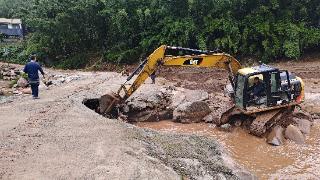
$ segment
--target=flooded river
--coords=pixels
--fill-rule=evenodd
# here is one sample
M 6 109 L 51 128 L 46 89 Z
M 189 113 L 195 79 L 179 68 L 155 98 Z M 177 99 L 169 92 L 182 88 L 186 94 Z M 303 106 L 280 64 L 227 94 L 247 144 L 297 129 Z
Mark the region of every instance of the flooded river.
M 219 141 L 225 148 L 236 162 L 246 168 L 259 177 L 259 179 L 320 179 L 320 121 L 315 122 L 310 135 L 307 136 L 307 141 L 305 145 L 298 145 L 288 140 L 285 145 L 278 147 L 268 145 L 265 141 L 265 139 L 256 137 L 249 134 L 242 129 L 238 128 L 231 132 L 220 131 L 211 124 L 202 123 L 196 124 L 182 124 L 169 121 L 161 121 L 159 122 L 138 123 L 137 126 L 165 132 L 175 132 L 189 134 L 194 134 L 212 137 Z

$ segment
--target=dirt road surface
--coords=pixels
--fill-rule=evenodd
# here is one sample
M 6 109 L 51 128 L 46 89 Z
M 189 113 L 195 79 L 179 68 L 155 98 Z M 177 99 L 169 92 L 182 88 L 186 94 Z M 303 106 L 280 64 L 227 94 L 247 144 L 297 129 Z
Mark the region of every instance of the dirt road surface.
M 144 130 L 116 120 L 107 119 L 90 110 L 81 103 L 84 98 L 97 98 L 109 91 L 117 89 L 125 78 L 116 73 L 67 72 L 71 75 L 77 74 L 81 79 L 59 86 L 55 86 L 40 92 L 41 99 L 33 100 L 30 95 L 21 95 L 8 102 L 0 104 L 0 179 L 126 179 L 180 179 L 184 178 L 193 179 L 215 179 L 219 178 L 236 179 L 240 177 L 253 177 L 245 171 L 240 170 L 224 152 L 222 147 L 213 139 L 189 135 L 163 134 L 148 130 Z
M 317 120 L 305 146 L 299 146 L 289 143 L 279 149 L 266 145 L 263 140 L 249 135 L 240 130 L 233 133 L 214 132 L 210 124 L 171 125 L 169 132 L 158 132 L 141 128 L 115 120 L 107 119 L 90 110 L 81 103 L 84 98 L 96 98 L 112 90 L 117 90 L 125 78 L 116 73 L 108 72 L 93 73 L 89 72 L 46 70 L 52 73 L 61 73 L 69 76 L 76 75 L 80 77 L 78 80 L 41 90 L 41 100 L 32 100 L 30 95 L 21 95 L 11 98 L 9 102 L 0 104 L 0 179 L 145 179 L 251 179 L 255 178 L 251 174 L 239 167 L 235 162 L 245 167 L 262 179 L 292 177 L 317 177 L 318 162 L 317 157 L 320 148 L 318 138 L 319 120 Z M 163 68 L 161 74 L 162 78 L 157 78 L 157 85 L 150 85 L 150 80 L 138 91 L 146 91 L 151 88 L 160 88 L 164 85 L 173 85 L 191 89 L 201 89 L 207 91 L 210 95 L 210 101 L 223 92 L 224 85 L 228 82 L 226 72 L 220 70 L 204 69 L 191 69 L 185 68 L 179 69 L 179 73 L 170 68 Z M 288 69 L 303 78 L 306 84 L 306 102 L 302 107 L 312 114 L 320 116 L 320 76 L 318 59 L 312 59 L 307 61 L 295 62 L 281 62 L 274 65 L 283 69 Z M 148 129 L 165 130 L 168 123 L 147 125 Z M 252 153 L 248 153 L 249 148 L 256 149 Z M 236 161 L 231 160 L 228 151 Z

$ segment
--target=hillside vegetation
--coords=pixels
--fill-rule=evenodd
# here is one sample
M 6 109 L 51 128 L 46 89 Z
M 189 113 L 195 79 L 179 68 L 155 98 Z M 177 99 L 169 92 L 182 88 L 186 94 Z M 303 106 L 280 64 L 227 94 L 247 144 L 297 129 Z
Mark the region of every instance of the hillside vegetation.
M 56 64 L 68 68 L 81 68 L 87 63 L 88 54 L 92 53 L 99 54 L 104 62 L 121 63 L 135 63 L 147 55 L 160 45 L 165 44 L 192 48 L 213 50 L 218 48 L 237 57 L 252 56 L 259 58 L 265 62 L 269 62 L 277 58 L 283 58 L 298 59 L 305 51 L 319 49 L 320 37 L 320 0 L 314 0 L 0 0 L 0 17 L 17 18 L 22 18 L 29 33 L 24 43 L 18 47 L 14 47 L 15 52 L 11 59 L 24 60 L 29 53 L 36 52 L 43 58 L 48 57 Z

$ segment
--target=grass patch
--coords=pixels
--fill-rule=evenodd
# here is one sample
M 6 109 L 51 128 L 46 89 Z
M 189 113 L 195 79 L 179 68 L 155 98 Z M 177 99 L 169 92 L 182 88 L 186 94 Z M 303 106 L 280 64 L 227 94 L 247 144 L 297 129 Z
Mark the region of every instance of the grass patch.
M 16 84 L 17 84 L 18 79 L 13 79 L 15 80 L 11 80 L 9 86 L 11 88 Z

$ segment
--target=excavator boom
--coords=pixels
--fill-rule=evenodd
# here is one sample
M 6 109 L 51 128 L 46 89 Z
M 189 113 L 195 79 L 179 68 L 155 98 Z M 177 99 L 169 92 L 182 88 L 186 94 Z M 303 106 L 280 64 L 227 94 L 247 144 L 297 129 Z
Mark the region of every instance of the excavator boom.
M 241 67 L 241 65 L 235 58 L 228 54 L 222 52 L 216 51 L 204 51 L 200 50 L 162 45 L 153 52 L 146 60 L 142 62 L 136 70 L 128 77 L 126 82 L 122 84 L 117 93 L 103 95 L 100 99 L 100 103 L 99 112 L 102 114 L 107 114 L 112 110 L 114 106 L 127 99 L 143 84 L 150 75 L 156 71 L 159 66 L 173 66 L 204 67 L 221 68 L 229 71 L 229 79 L 234 88 L 234 76 Z M 126 84 L 137 75 L 136 74 L 138 74 L 133 83 L 129 85 Z M 172 55 L 171 53 L 176 54 L 180 55 Z
M 118 93 L 119 95 L 122 90 L 126 93 L 122 99 L 126 99 L 132 95 L 145 81 L 152 73 L 156 71 L 159 66 L 174 66 L 203 67 L 209 67 L 225 69 L 229 72 L 229 78 L 232 84 L 234 76 L 241 67 L 241 65 L 235 58 L 228 54 L 220 52 L 212 51 L 205 51 L 190 49 L 188 48 L 174 47 L 162 45 L 157 49 L 141 64 L 135 72 L 140 71 L 140 72 L 134 81 L 127 90 L 125 86 L 126 82 L 119 90 Z M 182 52 L 182 55 L 176 56 L 170 55 L 168 51 L 172 51 L 173 53 Z M 127 82 L 133 78 L 135 74 L 134 72 L 127 80 Z

